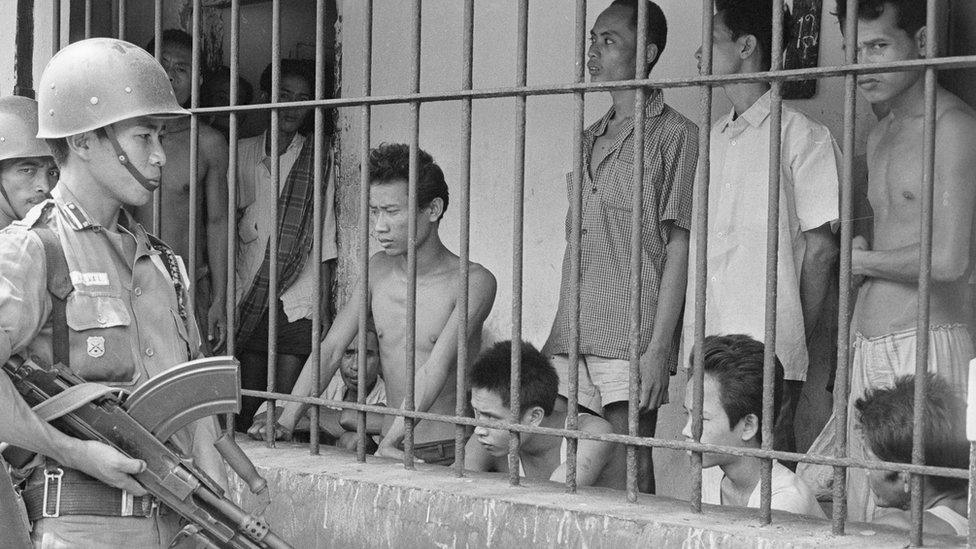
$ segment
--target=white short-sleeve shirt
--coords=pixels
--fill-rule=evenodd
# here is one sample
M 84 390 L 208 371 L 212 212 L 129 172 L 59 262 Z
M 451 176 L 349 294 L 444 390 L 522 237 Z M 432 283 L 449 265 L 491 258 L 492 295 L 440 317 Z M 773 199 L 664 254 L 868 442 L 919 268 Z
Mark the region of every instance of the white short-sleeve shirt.
M 765 333 L 765 304 L 770 123 L 770 96 L 768 92 L 736 119 L 731 112 L 716 123 L 711 133 L 706 296 L 706 334 L 744 333 L 762 341 Z M 800 275 L 806 244 L 803 233 L 838 220 L 838 177 L 841 154 L 828 128 L 784 103 L 782 111 L 778 264 L 778 280 L 776 353 L 783 364 L 787 380 L 805 380 L 808 360 L 800 295 Z M 689 253 L 689 270 L 683 334 L 686 359 L 692 348 L 694 334 L 696 255 L 695 239 L 692 235 Z
M 778 510 L 826 519 L 826 516 L 817 501 L 812 491 L 801 478 L 777 461 L 773 461 L 771 482 L 771 509 Z M 702 502 L 715 505 L 723 505 L 721 494 L 721 484 L 726 475 L 720 467 L 716 466 L 702 470 Z M 752 508 L 759 508 L 761 501 L 761 483 L 758 483 L 750 496 L 747 507 Z

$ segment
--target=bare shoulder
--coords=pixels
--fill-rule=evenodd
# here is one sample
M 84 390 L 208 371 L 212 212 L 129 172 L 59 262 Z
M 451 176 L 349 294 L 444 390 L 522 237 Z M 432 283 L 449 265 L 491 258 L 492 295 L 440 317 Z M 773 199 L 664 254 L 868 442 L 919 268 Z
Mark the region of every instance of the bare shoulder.
M 613 432 L 612 425 L 604 419 L 598 416 L 590 414 L 579 414 L 579 428 L 583 431 L 593 433 L 600 433 L 604 434 Z
M 496 285 L 496 278 L 489 270 L 480 264 L 472 262 L 469 262 L 469 279 L 473 284 L 477 284 L 487 288 L 488 286 L 493 290 Z
M 938 97 L 938 106 L 936 128 L 939 144 L 937 148 L 942 154 L 960 154 L 965 151 L 965 157 L 972 157 L 971 152 L 976 144 L 976 111 L 952 93 L 943 90 Z
M 209 160 L 222 160 L 225 164 L 227 161 L 228 149 L 228 145 L 226 140 L 222 134 L 207 124 L 199 124 L 199 149 L 202 155 Z
M 880 524 L 902 528 L 909 528 L 911 525 L 910 515 L 907 511 L 899 510 L 893 510 L 876 517 L 872 522 L 876 524 Z

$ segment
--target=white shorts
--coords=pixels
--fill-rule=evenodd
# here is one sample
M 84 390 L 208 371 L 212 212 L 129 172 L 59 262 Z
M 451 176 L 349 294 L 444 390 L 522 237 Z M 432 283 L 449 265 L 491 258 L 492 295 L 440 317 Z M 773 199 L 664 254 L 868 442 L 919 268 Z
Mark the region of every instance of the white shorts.
M 627 402 L 629 398 L 629 360 L 607 358 L 594 355 L 581 355 L 578 362 L 579 374 L 579 404 L 597 413 L 603 414 L 603 406 L 617 402 Z M 550 357 L 559 378 L 558 394 L 569 399 L 569 359 L 567 355 L 559 354 Z

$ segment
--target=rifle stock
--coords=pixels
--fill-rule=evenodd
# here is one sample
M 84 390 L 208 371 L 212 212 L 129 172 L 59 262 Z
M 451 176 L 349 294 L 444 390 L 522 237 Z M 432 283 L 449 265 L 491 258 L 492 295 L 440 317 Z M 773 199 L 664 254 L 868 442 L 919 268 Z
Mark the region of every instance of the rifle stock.
M 124 396 L 112 393 L 84 405 L 70 413 L 52 421 L 53 425 L 67 434 L 83 440 L 95 440 L 112 446 L 129 457 L 146 461 L 146 470 L 133 476 L 147 491 L 195 526 L 184 530 L 185 535 L 194 536 L 211 546 L 239 549 L 286 549 L 291 547 L 270 530 L 263 517 L 250 514 L 229 500 L 216 482 L 167 443 L 160 440 L 127 413 L 123 406 Z M 13 356 L 2 368 L 11 379 L 28 404 L 34 406 L 84 381 L 67 369 L 53 368 L 48 370 Z

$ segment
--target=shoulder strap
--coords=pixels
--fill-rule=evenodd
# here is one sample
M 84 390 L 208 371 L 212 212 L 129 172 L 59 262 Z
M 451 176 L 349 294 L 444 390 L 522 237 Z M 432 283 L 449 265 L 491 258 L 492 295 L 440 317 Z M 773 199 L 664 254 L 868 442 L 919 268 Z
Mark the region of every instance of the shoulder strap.
M 52 299 L 52 310 L 51 317 L 53 341 L 53 363 L 70 367 L 69 338 L 66 314 L 66 301 L 68 296 L 73 290 L 68 267 L 61 243 L 52 229 L 45 226 L 36 226 L 31 229 L 38 235 L 44 247 L 47 270 L 47 286 Z
M 177 254 L 163 241 L 154 235 L 146 233 L 152 247 L 162 255 L 176 294 L 178 310 L 180 316 L 188 332 L 191 328 L 189 322 L 186 299 L 187 290 L 184 286 L 183 282 L 184 278 L 180 268 Z

